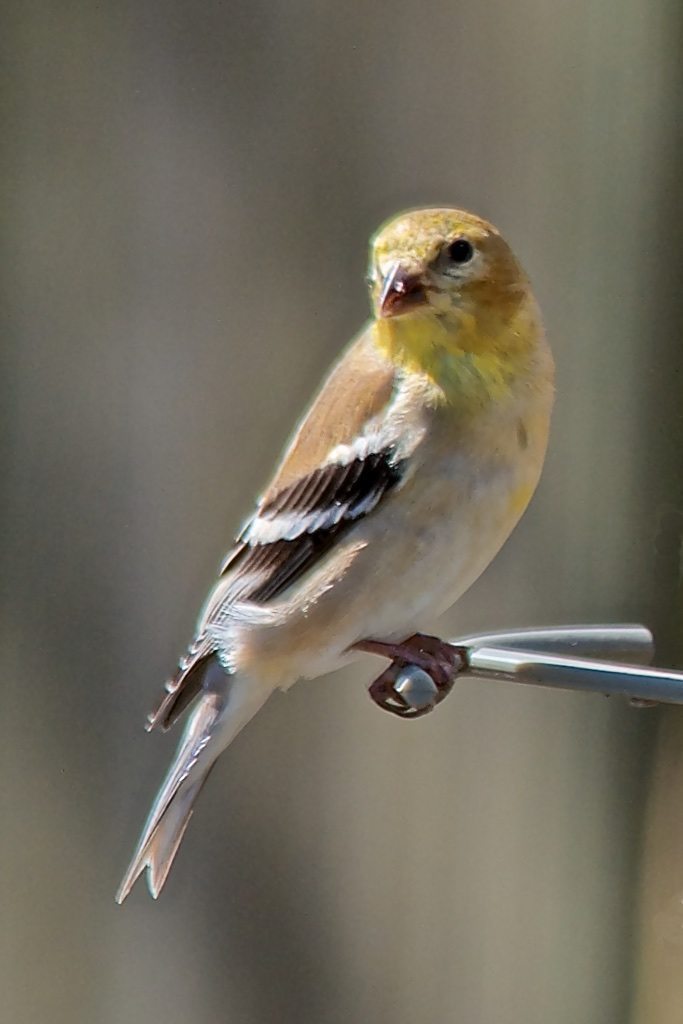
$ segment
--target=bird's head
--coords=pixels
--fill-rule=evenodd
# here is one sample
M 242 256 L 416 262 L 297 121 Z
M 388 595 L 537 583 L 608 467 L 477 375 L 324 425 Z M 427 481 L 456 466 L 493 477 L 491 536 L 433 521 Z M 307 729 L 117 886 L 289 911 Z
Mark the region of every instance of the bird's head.
M 534 344 L 538 330 L 527 322 L 531 296 L 528 279 L 509 246 L 492 225 L 474 215 L 459 209 L 418 209 L 399 215 L 380 228 L 370 243 L 369 283 L 379 342 L 397 359 L 430 369 L 435 360 L 463 355 L 506 362 Z

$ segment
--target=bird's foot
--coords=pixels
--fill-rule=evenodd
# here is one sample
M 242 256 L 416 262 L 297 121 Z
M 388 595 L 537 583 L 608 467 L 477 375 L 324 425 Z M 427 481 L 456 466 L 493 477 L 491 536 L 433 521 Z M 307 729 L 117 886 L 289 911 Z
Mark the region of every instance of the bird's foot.
M 370 696 L 382 709 L 401 717 L 420 717 L 429 712 L 449 694 L 458 674 L 466 665 L 465 650 L 432 636 L 416 633 L 400 643 L 388 643 L 368 639 L 355 644 L 353 649 L 379 655 L 391 659 L 392 665 L 373 682 L 369 689 Z M 406 670 L 420 671 L 430 677 L 424 681 L 428 685 L 430 679 L 434 686 L 431 694 L 425 692 L 424 685 L 420 685 L 420 680 L 409 680 L 406 676 Z M 423 704 L 416 696 L 417 689 L 425 694 Z

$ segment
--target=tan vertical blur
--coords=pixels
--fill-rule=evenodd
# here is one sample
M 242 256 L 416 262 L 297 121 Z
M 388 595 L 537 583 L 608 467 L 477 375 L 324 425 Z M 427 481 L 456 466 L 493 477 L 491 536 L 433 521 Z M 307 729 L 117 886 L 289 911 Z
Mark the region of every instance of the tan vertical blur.
M 649 759 L 657 717 L 597 698 L 469 684 L 423 721 L 402 724 L 376 710 L 363 691 L 375 664 L 276 696 L 221 761 L 203 795 L 163 898 L 154 905 L 141 887 L 122 909 L 112 896 L 174 740 L 144 735 L 143 718 L 185 641 L 216 566 L 320 375 L 366 314 L 365 241 L 380 221 L 402 207 L 426 203 L 463 204 L 497 223 L 531 272 L 558 363 L 558 402 L 546 473 L 531 510 L 498 561 L 442 625 L 449 632 L 535 623 L 643 619 L 671 636 L 680 510 L 680 7 L 671 0 L 540 2 L 298 2 L 29 4 L 8 0 L 3 9 L 3 195 L 8 201 L 4 282 L 1 583 L 3 805 L 1 1019 L 16 1024 L 185 1023 L 424 1024 L 625 1024 L 632 999 L 638 866 Z

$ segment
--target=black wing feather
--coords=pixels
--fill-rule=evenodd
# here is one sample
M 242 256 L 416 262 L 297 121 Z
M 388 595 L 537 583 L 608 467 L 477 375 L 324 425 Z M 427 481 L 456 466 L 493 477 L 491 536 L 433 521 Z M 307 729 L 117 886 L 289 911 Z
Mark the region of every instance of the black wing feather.
M 259 508 L 255 518 L 245 528 L 237 545 L 230 553 L 223 564 L 222 573 L 230 572 L 233 578 L 221 604 L 238 600 L 265 603 L 277 597 L 309 569 L 357 522 L 376 508 L 382 498 L 399 484 L 405 472 L 405 461 L 395 459 L 395 450 L 391 447 L 344 464 L 333 463 L 321 467 L 302 479 L 278 492 Z M 257 520 L 276 522 L 281 517 L 291 523 L 291 516 L 312 517 L 313 526 L 296 537 L 275 539 L 264 543 L 249 540 L 250 529 Z M 326 512 L 330 522 L 325 524 Z

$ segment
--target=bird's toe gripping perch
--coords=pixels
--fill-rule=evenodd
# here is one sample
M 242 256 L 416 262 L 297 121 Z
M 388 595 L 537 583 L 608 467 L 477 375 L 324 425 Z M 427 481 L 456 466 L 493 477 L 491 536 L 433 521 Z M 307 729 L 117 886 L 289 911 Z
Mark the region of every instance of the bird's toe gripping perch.
M 445 642 L 436 637 L 417 633 L 398 644 L 367 640 L 356 645 L 356 649 L 390 658 L 391 664 L 372 684 L 369 689 L 370 696 L 382 709 L 400 717 L 409 718 L 421 717 L 435 708 L 450 692 L 458 675 L 467 665 L 466 650 L 456 645 Z

